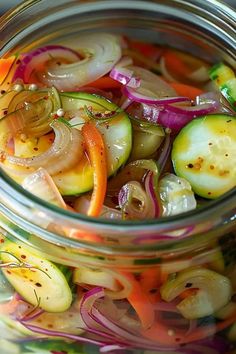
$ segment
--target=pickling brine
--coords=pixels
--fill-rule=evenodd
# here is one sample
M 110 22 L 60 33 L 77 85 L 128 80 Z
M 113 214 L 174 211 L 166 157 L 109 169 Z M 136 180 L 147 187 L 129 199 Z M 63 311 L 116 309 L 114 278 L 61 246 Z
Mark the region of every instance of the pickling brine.
M 108 32 L 98 33 L 81 34 L 69 43 L 50 43 L 0 59 L 0 166 L 15 188 L 32 200 L 33 217 L 25 216 L 29 223 L 36 217 L 34 232 L 26 222 L 25 229 L 5 216 L 0 217 L 1 234 L 0 243 L 0 347 L 7 347 L 10 354 L 51 353 L 57 354 L 90 353 L 172 353 L 201 354 L 234 353 L 236 340 L 235 264 L 236 236 L 233 231 L 212 239 L 210 219 L 205 239 L 199 238 L 199 247 L 195 247 L 196 238 L 191 241 L 192 230 L 201 226 L 193 224 L 183 229 L 172 229 L 169 233 L 139 234 L 133 238 L 133 246 L 154 246 L 152 256 L 143 256 L 138 250 L 135 258 L 125 252 L 124 232 L 121 240 L 101 229 L 102 223 L 116 221 L 118 234 L 120 225 L 138 222 L 166 222 L 177 215 L 181 217 L 195 210 L 201 211 L 222 200 L 236 185 L 236 78 L 233 66 L 222 62 L 213 63 L 176 49 Z M 98 222 L 97 230 L 73 227 L 68 224 L 54 221 L 47 208 L 54 213 L 62 213 L 72 220 L 77 217 L 82 223 L 89 219 L 91 223 Z M 186 242 L 182 250 L 174 251 L 175 244 L 167 246 L 165 253 L 154 252 L 156 243 L 163 246 L 174 240 Z M 112 247 L 118 246 L 118 255 L 113 255 L 106 247 L 105 241 Z M 37 237 L 38 226 L 46 230 L 46 237 Z M 98 246 L 98 251 L 87 251 L 86 244 Z M 80 251 L 74 251 L 74 242 L 80 242 Z M 52 243 L 52 234 L 62 237 Z M 99 254 L 99 247 L 104 247 L 105 256 Z M 44 206 L 39 213 L 36 207 L 37 203 Z M 62 241 L 71 242 L 64 247 Z M 12 213 L 18 213 L 15 206 Z

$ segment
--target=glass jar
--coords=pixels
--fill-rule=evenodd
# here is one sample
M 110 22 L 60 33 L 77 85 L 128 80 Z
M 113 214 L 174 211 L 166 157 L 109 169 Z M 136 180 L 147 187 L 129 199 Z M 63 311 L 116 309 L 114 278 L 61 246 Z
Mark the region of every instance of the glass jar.
M 18 267 L 20 284 L 34 294 L 38 302 L 23 319 L 17 314 L 25 303 L 21 297 L 12 297 L 12 290 L 4 277 L 1 277 L 0 329 L 0 348 L 7 348 L 5 353 L 39 353 L 41 349 L 51 353 L 93 353 L 100 352 L 141 353 L 235 353 L 236 341 L 236 269 L 235 265 L 236 243 L 235 225 L 236 215 L 236 190 L 232 191 L 198 209 L 185 214 L 161 219 L 131 222 L 88 218 L 50 205 L 24 190 L 0 170 L 0 211 L 1 243 L 8 246 L 1 248 L 1 253 L 10 252 L 17 247 L 16 257 L 10 260 Z M 23 3 L 2 17 L 0 21 L 1 41 L 0 56 L 18 52 L 23 52 L 48 43 L 66 43 L 82 33 L 97 31 L 127 34 L 132 37 L 170 46 L 187 51 L 212 63 L 222 60 L 236 69 L 235 32 L 236 12 L 217 0 L 196 0 L 192 3 L 186 0 L 126 1 L 30 0 Z M 54 281 L 39 264 L 46 260 L 56 264 L 71 286 L 74 299 L 70 308 L 65 311 L 51 311 L 47 313 L 40 311 L 40 301 L 52 291 Z M 45 289 L 40 289 L 41 298 L 35 290 L 43 284 L 35 283 L 31 288 L 28 272 L 36 272 L 45 281 Z M 69 238 L 64 235 L 68 229 L 73 229 L 78 238 Z M 10 299 L 12 304 L 12 311 L 5 306 Z M 67 290 L 61 287 L 61 298 Z M 30 267 L 30 259 L 38 264 Z M 83 292 L 80 284 L 86 284 Z M 74 273 L 71 280 L 72 268 Z

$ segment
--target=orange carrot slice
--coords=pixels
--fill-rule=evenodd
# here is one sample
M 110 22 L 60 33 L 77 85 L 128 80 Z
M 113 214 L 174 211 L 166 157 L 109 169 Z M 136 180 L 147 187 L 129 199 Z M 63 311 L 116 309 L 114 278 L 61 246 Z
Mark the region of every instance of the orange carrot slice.
M 100 89 L 118 89 L 122 87 L 123 85 L 117 81 L 113 79 L 108 76 L 104 76 L 89 84 L 89 86 Z
M 122 276 L 123 274 L 129 281 L 132 286 L 132 289 L 130 293 L 127 297 L 127 299 L 136 312 L 141 322 L 143 329 L 147 329 L 151 327 L 154 321 L 155 317 L 153 306 L 150 301 L 148 296 L 142 289 L 139 282 L 136 280 L 133 274 L 126 272 L 122 272 Z
M 180 83 L 172 82 L 171 81 L 170 86 L 171 86 L 175 89 L 179 96 L 182 96 L 187 97 L 192 100 L 193 100 L 197 97 L 196 96 L 200 95 L 204 93 L 204 91 L 198 88 L 193 86 Z
M 2 84 L 10 72 L 16 59 L 16 56 L 12 56 L 8 58 L 1 58 L 0 61 L 0 85 L 2 85 Z
M 84 138 L 85 143 L 85 147 L 89 156 L 90 161 L 92 166 L 94 170 L 94 185 L 90 205 L 87 214 L 89 216 L 97 217 L 100 215 L 103 205 L 105 197 L 107 186 L 107 169 L 104 143 L 101 134 L 96 127 L 92 122 L 86 122 L 82 128 L 82 134 Z

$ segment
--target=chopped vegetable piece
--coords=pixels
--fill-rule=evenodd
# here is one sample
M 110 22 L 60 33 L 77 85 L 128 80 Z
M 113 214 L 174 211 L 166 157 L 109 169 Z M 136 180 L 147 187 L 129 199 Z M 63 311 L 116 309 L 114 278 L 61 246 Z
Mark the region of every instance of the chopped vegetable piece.
M 96 217 L 100 215 L 103 205 L 105 197 L 106 192 L 107 178 L 107 168 L 106 163 L 105 148 L 103 140 L 101 134 L 92 122 L 86 122 L 82 128 L 82 134 L 85 140 L 85 147 L 89 156 L 90 162 L 93 168 L 94 178 L 93 176 L 94 184 L 93 191 L 89 208 L 87 212 L 87 216 L 94 216 Z
M 222 114 L 215 114 L 213 115 L 208 115 L 195 119 L 183 128 L 173 143 L 172 156 L 172 160 L 176 174 L 181 177 L 187 179 L 196 193 L 201 196 L 210 199 L 216 198 L 228 191 L 236 185 L 236 157 L 235 153 L 236 149 L 236 117 Z
M 235 111 L 236 111 L 236 77 L 234 72 L 231 68 L 226 65 L 222 63 L 220 63 L 213 66 L 210 70 L 210 76 L 211 78 L 216 84 L 219 88 L 222 94 L 230 104 Z
M 195 319 L 211 315 L 229 302 L 232 294 L 232 290 L 230 280 L 226 277 L 211 270 L 200 268 L 180 271 L 176 276 L 167 280 L 167 282 L 162 285 L 160 290 L 162 299 L 168 302 L 173 300 L 187 289 L 195 289 L 198 291 L 192 293 L 183 300 L 177 305 L 177 308 L 186 319 Z
M 2 270 L 5 276 L 10 283 L 21 296 L 32 305 L 37 306 L 49 312 L 61 312 L 65 311 L 70 307 L 72 300 L 72 295 L 68 284 L 64 276 L 54 264 L 44 259 L 43 255 L 39 256 L 33 253 L 25 245 L 24 247 L 19 244 L 7 241 L 2 244 L 0 249 L 2 262 L 16 262 L 17 257 L 19 260 L 19 267 L 15 267 L 10 269 L 11 270 L 5 269 Z M 29 266 L 25 267 L 20 267 L 20 261 L 24 261 Z

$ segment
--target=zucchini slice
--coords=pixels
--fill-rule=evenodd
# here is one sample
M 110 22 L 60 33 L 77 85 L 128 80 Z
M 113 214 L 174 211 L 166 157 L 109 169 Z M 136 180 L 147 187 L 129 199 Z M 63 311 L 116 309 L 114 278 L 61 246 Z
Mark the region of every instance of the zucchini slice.
M 219 64 L 214 65 L 210 70 L 209 74 L 212 81 L 217 85 L 220 90 L 222 94 L 230 104 L 235 111 L 236 111 L 236 79 L 234 71 L 229 67 L 223 63 L 219 63 Z
M 105 142 L 108 171 L 108 176 L 113 175 L 127 160 L 130 154 L 132 146 L 132 126 L 127 114 L 113 103 L 102 97 L 97 95 L 80 92 L 68 92 L 60 94 L 63 111 L 70 112 L 71 116 L 76 115 L 84 117 L 84 111 L 85 107 L 90 108 L 94 114 L 103 114 L 109 112 L 115 112 L 113 118 L 106 119 L 97 124 L 97 127 L 101 133 Z M 77 166 L 68 171 L 60 173 L 53 178 L 62 195 L 69 195 L 80 194 L 88 191 L 93 188 L 93 170 L 87 157 L 85 156 L 77 165 Z M 85 118 L 90 119 L 87 115 Z
M 116 112 L 110 118 L 98 120 L 97 127 L 101 133 L 105 142 L 108 171 L 108 176 L 113 175 L 127 160 L 130 154 L 132 146 L 132 128 L 130 120 L 127 114 L 116 105 L 104 98 L 96 95 L 79 92 L 74 92 L 70 93 L 61 93 L 60 98 L 66 119 L 71 119 L 71 121 L 79 121 L 78 128 L 79 130 L 85 121 L 91 119 L 85 112 L 85 107 L 90 108 L 93 114 L 106 114 L 110 112 Z M 77 195 L 88 191 L 93 188 L 93 170 L 87 157 L 85 154 L 77 165 L 69 170 L 53 176 L 53 179 L 62 195 Z M 19 138 L 15 138 L 15 155 L 23 157 L 31 157 L 48 150 L 53 141 L 53 134 L 47 134 L 37 139 L 29 138 L 22 142 Z M 19 166 L 14 166 L 17 172 L 11 171 L 14 167 L 5 161 L 4 163 L 9 170 L 9 175 L 19 183 L 21 183 L 25 176 L 23 169 Z
M 210 199 L 217 198 L 232 188 L 236 186 L 236 117 L 223 114 L 211 114 L 195 119 L 183 128 L 175 139 L 173 144 L 172 155 L 172 160 L 175 171 L 177 175 L 188 180 L 197 195 Z
M 13 262 L 16 263 L 20 263 L 19 260 L 33 267 L 20 267 L 6 269 L 2 269 L 3 274 L 14 288 L 26 301 L 35 306 L 39 305 L 43 310 L 50 312 L 62 312 L 67 310 L 70 306 L 72 302 L 72 293 L 64 275 L 53 263 L 35 255 L 26 247 L 8 240 L 5 240 L 0 249 L 1 253 L 1 259 L 3 263 Z

